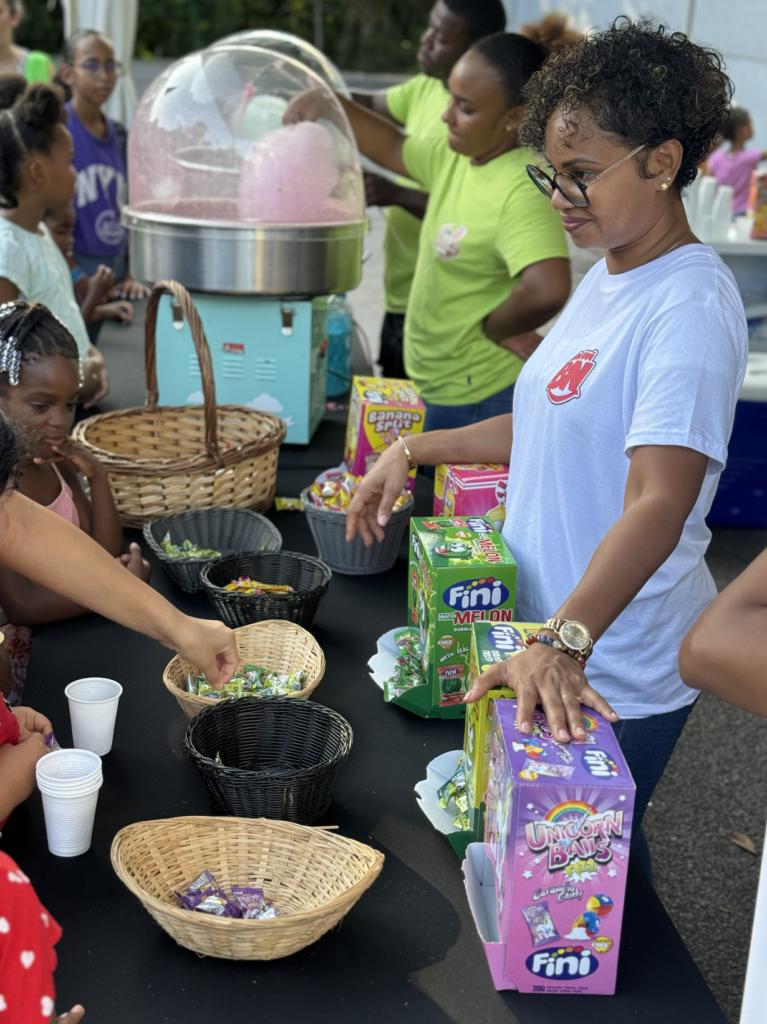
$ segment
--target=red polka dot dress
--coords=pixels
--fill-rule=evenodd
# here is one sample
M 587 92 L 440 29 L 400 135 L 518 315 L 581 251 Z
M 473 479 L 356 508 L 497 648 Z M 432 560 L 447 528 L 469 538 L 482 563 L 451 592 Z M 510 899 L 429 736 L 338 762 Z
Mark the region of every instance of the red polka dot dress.
M 54 1010 L 55 994 L 53 977 L 57 961 L 55 946 L 62 934 L 60 927 L 41 904 L 29 880 L 10 857 L 0 851 L 0 1024 L 47 1024 Z

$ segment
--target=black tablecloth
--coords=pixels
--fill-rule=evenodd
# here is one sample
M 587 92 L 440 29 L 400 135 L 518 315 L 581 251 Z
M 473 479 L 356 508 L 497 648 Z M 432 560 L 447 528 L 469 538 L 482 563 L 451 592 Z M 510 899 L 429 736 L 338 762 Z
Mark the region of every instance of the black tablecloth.
M 334 576 L 313 630 L 326 655 L 328 669 L 313 698 L 341 712 L 354 727 L 354 748 L 336 783 L 332 807 L 320 824 L 337 824 L 341 833 L 381 849 L 387 857 L 380 877 L 334 932 L 292 957 L 269 962 L 236 962 L 197 957 L 166 935 L 114 875 L 108 856 L 113 835 L 128 822 L 210 812 L 203 785 L 181 748 L 187 720 L 160 680 L 170 653 L 154 642 L 94 616 L 41 628 L 35 637 L 26 702 L 50 716 L 62 745 L 72 744 L 64 685 L 74 678 L 91 675 L 111 676 L 124 684 L 112 752 L 106 758 L 91 851 L 70 861 L 48 854 L 39 795 L 13 813 L 0 844 L 29 874 L 42 900 L 63 927 L 57 978 L 59 1012 L 81 1001 L 92 1024 L 133 1024 L 138 1019 L 161 1022 L 234 1021 L 246 1013 L 276 1024 L 395 1022 L 411 1020 L 420 1024 L 531 1024 L 559 1020 L 592 1024 L 623 1022 L 722 1024 L 724 1017 L 651 886 L 636 869 L 629 876 L 617 996 L 539 996 L 495 992 L 467 903 L 458 858 L 419 810 L 413 790 L 431 758 L 462 745 L 463 722 L 419 719 L 403 709 L 385 705 L 365 666 L 380 633 L 405 622 L 406 566 L 404 544 L 397 566 L 384 575 L 362 578 Z M 342 424 L 325 422 L 312 448 L 283 452 L 277 494 L 294 495 L 321 469 L 340 461 Z M 304 516 L 299 513 L 273 513 L 286 549 L 315 552 Z M 209 618 L 213 613 L 204 595 L 183 595 L 156 565 L 152 584 L 185 611 Z M 430 512 L 424 488 L 418 514 Z

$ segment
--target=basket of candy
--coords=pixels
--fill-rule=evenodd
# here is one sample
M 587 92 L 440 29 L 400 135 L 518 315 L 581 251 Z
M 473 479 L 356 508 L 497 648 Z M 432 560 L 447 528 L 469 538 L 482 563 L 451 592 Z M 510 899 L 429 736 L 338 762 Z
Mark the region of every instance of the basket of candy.
M 223 557 L 206 565 L 201 572 L 201 582 L 218 616 L 229 626 L 234 627 L 269 619 L 281 619 L 297 623 L 307 629 L 311 627 L 321 600 L 327 591 L 332 575 L 328 567 L 318 558 L 294 552 L 277 551 L 268 553 L 243 553 Z
M 405 492 L 397 498 L 391 517 L 384 530 L 384 541 L 366 547 L 359 533 L 351 543 L 346 541 L 346 511 L 361 478 L 347 473 L 338 479 L 313 484 L 302 492 L 301 499 L 320 557 L 335 572 L 348 575 L 367 575 L 387 571 L 395 564 L 401 539 L 413 510 L 414 500 L 411 494 Z
M 282 537 L 276 527 L 265 517 L 248 509 L 218 509 L 213 508 L 180 513 L 146 523 L 143 528 L 144 539 L 173 581 L 189 594 L 201 589 L 200 572 L 205 564 L 226 554 L 242 552 L 278 551 L 282 546 Z
M 184 741 L 185 749 L 205 784 L 212 805 L 217 813 L 246 817 L 266 817 L 310 825 L 327 811 L 338 772 L 349 756 L 353 735 L 350 725 L 340 714 L 312 701 L 298 701 L 276 696 L 265 696 L 256 700 L 226 700 L 202 712 L 189 723 Z
M 157 922 L 178 944 L 201 955 L 247 960 L 270 960 L 289 955 L 311 944 L 340 921 L 379 875 L 385 857 L 365 844 L 326 831 L 278 821 L 190 816 L 134 823 L 120 830 L 112 842 L 111 859 L 117 876 Z M 251 913 L 268 903 L 271 916 Z
M 258 623 L 235 629 L 239 660 L 235 679 L 222 691 L 212 690 L 196 668 L 178 655 L 171 660 L 162 676 L 165 686 L 175 697 L 189 719 L 193 718 L 205 708 L 214 707 L 222 700 L 262 696 L 271 692 L 305 701 L 318 686 L 325 672 L 325 658 L 322 650 L 312 635 L 296 624 L 278 620 Z

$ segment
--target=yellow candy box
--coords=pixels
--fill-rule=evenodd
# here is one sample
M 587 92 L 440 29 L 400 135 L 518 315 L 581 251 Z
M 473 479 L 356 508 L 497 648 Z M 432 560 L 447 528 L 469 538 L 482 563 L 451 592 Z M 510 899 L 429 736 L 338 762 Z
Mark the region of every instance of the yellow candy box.
M 394 379 L 355 376 L 352 383 L 350 408 L 347 426 L 344 460 L 348 472 L 357 476 L 363 476 L 391 444 L 395 443 L 398 437 L 419 434 L 423 430 L 425 406 L 411 381 Z M 412 470 L 408 484 L 408 490 L 412 491 L 416 473 Z
M 483 841 L 484 797 L 488 779 L 493 704 L 495 700 L 515 697 L 514 690 L 504 687 L 489 690 L 478 702 L 467 705 L 464 738 L 464 768 L 470 820 L 478 841 Z M 470 659 L 470 678 L 475 679 L 494 665 L 513 657 L 525 649 L 527 638 L 542 628 L 540 623 L 500 623 L 477 621 L 472 624 Z

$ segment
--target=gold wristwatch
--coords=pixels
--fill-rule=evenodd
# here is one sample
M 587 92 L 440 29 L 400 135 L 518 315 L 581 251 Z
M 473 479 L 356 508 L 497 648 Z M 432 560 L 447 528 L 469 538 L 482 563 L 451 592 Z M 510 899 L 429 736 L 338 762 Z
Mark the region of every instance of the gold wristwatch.
M 559 639 L 554 641 L 552 646 L 563 651 L 577 660 L 581 658 L 588 659 L 592 652 L 594 645 L 588 628 L 582 623 L 576 620 L 571 620 L 555 618 L 550 618 L 544 624 L 543 628 L 555 632 Z

